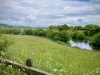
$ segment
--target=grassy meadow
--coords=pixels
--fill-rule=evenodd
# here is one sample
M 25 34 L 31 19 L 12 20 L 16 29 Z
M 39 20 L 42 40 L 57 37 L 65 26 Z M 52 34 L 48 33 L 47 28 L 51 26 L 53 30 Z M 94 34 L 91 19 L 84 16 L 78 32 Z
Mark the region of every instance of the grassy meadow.
M 83 50 L 77 48 L 73 48 L 66 44 L 62 43 L 63 44 L 59 43 L 58 43 L 46 38 L 33 36 L 21 35 L 12 35 L 10 36 L 14 38 L 14 44 L 8 48 L 7 57 L 8 58 L 25 65 L 25 62 L 27 58 L 29 58 L 33 59 L 34 65 L 35 68 L 51 73 L 55 75 L 100 75 L 100 52 L 95 51 L 91 51 Z

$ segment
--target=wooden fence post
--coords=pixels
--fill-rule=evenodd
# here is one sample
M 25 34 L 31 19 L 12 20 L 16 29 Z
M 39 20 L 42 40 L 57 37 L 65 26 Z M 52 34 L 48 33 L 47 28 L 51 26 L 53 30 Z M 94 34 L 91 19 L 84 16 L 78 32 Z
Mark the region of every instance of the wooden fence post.
M 26 66 L 31 67 L 33 67 L 33 60 L 31 59 L 27 59 L 26 62 Z M 33 74 L 28 70 L 27 71 L 27 75 L 35 75 Z
M 14 61 L 7 59 L 1 58 L 0 56 L 0 64 L 3 63 L 1 64 L 5 64 L 5 66 L 9 66 L 9 65 L 13 67 L 11 68 L 18 69 L 16 70 L 21 69 L 19 70 L 27 74 L 28 75 L 54 75 L 41 70 L 39 70 L 35 68 L 34 67 L 32 59 L 28 59 L 26 60 L 26 64 L 27 66 L 22 65 Z M 1 75 L 1 74 L 0 73 L 0 75 Z

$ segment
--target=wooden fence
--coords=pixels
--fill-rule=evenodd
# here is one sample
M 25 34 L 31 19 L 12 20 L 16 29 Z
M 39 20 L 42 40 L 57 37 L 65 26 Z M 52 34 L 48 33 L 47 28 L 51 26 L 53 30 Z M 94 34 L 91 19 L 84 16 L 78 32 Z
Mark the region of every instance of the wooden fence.
M 4 66 L 9 66 L 9 65 L 13 67 L 11 68 L 17 69 L 21 69 L 19 70 L 27 74 L 28 75 L 54 75 L 49 73 L 48 73 L 34 68 L 32 62 L 32 60 L 31 59 L 27 59 L 26 62 L 26 66 L 20 64 L 14 61 L 7 59 L 1 58 L 0 56 L 0 63 L 2 63 L 6 65 Z

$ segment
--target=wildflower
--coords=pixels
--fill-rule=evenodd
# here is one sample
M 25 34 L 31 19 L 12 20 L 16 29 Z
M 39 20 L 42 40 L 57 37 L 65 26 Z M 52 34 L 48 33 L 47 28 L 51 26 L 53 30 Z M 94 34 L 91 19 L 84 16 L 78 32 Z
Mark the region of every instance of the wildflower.
M 90 75 L 94 75 L 94 73 L 90 72 Z
M 99 68 L 97 68 L 96 71 L 96 73 L 99 73 Z
M 5 55 L 3 51 L 0 52 L 2 53 L 0 54 Z
M 11 68 L 12 68 L 12 65 L 7 66 Z
M 20 69 L 17 70 L 20 71 Z
M 99 73 L 98 69 L 97 71 L 96 69 L 96 73 Z
M 31 53 L 34 55 L 36 53 Z
M 59 71 L 57 69 L 53 69 L 54 72 Z
M 60 72 L 63 72 L 63 69 L 60 69 Z

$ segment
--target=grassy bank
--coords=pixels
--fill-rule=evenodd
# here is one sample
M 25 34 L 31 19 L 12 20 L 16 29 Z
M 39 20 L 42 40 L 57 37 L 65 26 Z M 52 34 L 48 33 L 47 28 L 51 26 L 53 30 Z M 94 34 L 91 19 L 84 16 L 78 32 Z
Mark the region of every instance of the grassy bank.
M 73 48 L 69 46 L 64 44 L 60 44 L 56 42 L 52 41 L 48 39 L 34 36 L 18 35 L 13 35 L 11 36 L 15 38 L 15 43 L 11 46 L 9 47 L 8 52 L 8 56 L 9 58 L 18 62 L 22 64 L 25 64 L 25 60 L 28 58 L 30 58 L 34 60 L 34 67 L 48 72 L 52 73 L 56 75 L 93 75 L 91 74 L 96 75 L 100 75 L 100 52 L 96 52 L 83 50 L 75 48 Z

